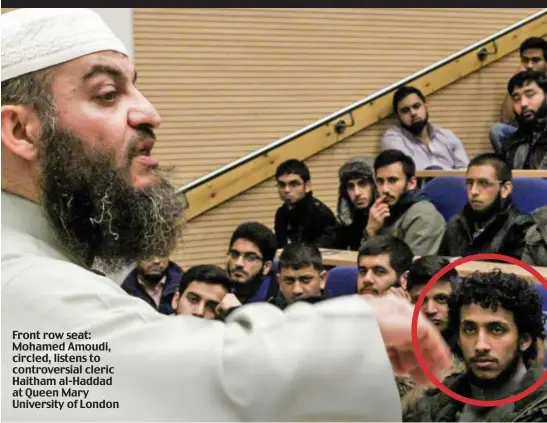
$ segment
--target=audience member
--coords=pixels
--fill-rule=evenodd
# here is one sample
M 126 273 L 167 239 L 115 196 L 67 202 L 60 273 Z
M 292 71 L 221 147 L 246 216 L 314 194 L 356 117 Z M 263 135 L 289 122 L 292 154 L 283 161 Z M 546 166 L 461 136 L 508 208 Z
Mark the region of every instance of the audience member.
M 505 274 L 497 269 L 486 273 L 477 272 L 467 277 L 455 289 L 449 299 L 449 327 L 457 336 L 457 342 L 452 345 L 454 352 L 465 364 L 465 371 L 447 377 L 442 383 L 452 391 L 465 397 L 489 401 L 507 398 L 525 390 L 543 375 L 544 369 L 537 361 L 537 341 L 544 336 L 543 317 L 540 297 L 536 290 L 526 281 L 513 274 Z M 447 396 L 438 389 L 433 389 L 425 393 L 415 406 L 407 410 L 405 420 L 434 422 L 449 421 L 510 421 L 531 422 L 545 421 L 547 416 L 547 384 L 543 383 L 540 388 L 509 406 L 491 407 L 472 406 Z
M 547 169 L 547 78 L 545 74 L 533 71 L 522 71 L 510 79 L 508 86 L 508 91 L 511 96 L 518 126 L 518 130 L 504 141 L 503 153 L 508 163 L 515 169 Z
M 541 266 L 547 266 L 547 206 L 543 206 L 543 207 L 536 209 L 532 214 L 535 224 L 528 229 L 525 238 L 525 246 L 522 261 L 532 265 Z
M 465 168 L 469 161 L 463 145 L 459 138 L 452 131 L 440 127 L 429 122 L 428 104 L 423 94 L 419 89 L 409 86 L 403 86 L 395 92 L 392 103 L 394 111 L 400 123 L 400 127 L 392 127 L 386 131 L 381 142 L 380 151 L 395 149 L 401 151 L 413 159 L 417 170 L 421 170 L 430 168 L 455 169 Z
M 450 219 L 439 251 L 439 255 L 452 256 L 463 256 L 481 253 L 497 253 L 521 259 L 524 248 L 526 230 L 534 223 L 531 217 L 518 211 L 514 206 L 510 197 L 512 190 L 512 170 L 505 161 L 494 153 L 485 153 L 474 158 L 467 169 L 466 184 L 468 201 L 461 212 Z
M 291 159 L 279 164 L 275 175 L 278 187 L 279 195 L 284 204 L 278 209 L 275 215 L 275 233 L 280 249 L 290 243 L 307 243 L 326 248 L 332 248 L 336 246 L 337 230 L 337 221 L 332 211 L 324 204 L 313 196 L 309 169 L 302 161 Z
M 259 301 L 264 301 L 277 294 L 278 286 L 275 276 L 271 270 L 277 247 L 276 239 L 272 231 L 266 226 L 258 222 L 245 222 L 236 228 L 230 240 L 227 258 L 227 270 L 233 283 L 234 294 L 242 304 Z M 263 289 L 267 289 L 262 298 L 258 298 Z M 264 287 L 265 282 L 269 282 L 269 287 Z M 266 280 L 266 275 L 272 276 Z
M 405 291 L 407 284 L 407 275 L 412 263 L 413 257 L 412 252 L 406 243 L 400 239 L 390 235 L 384 235 L 370 238 L 363 244 L 358 253 L 358 257 L 357 264 L 358 268 L 357 291 L 358 295 L 382 295 L 392 288 L 401 288 Z
M 516 73 L 527 70 L 531 70 L 547 74 L 547 42 L 542 38 L 536 37 L 532 37 L 525 40 L 521 45 L 519 50 L 521 63 Z M 492 126 L 489 132 L 489 136 L 494 152 L 501 155 L 503 150 L 504 140 L 511 136 L 517 129 L 513 107 L 513 101 L 511 95 L 507 94 L 503 102 L 500 113 L 500 122 Z
M 412 250 L 413 254 L 419 256 L 436 254 L 442 239 L 445 229 L 445 220 L 432 203 L 421 197 L 415 196 L 414 191 L 417 185 L 414 162 L 410 157 L 397 150 L 386 150 L 376 158 L 374 165 L 377 189 L 380 196 L 370 208 L 368 220 L 363 236 L 364 240 L 376 235 L 390 234 L 403 240 Z
M 216 308 L 231 289 L 231 283 L 228 273 L 224 270 L 214 265 L 199 265 L 190 268 L 184 274 L 180 285 L 172 300 L 172 306 L 177 315 L 191 315 L 209 320 L 216 319 Z
M 175 263 L 169 260 L 169 257 L 154 257 L 136 263 L 136 267 L 126 277 L 121 286 L 127 293 L 143 300 L 163 314 L 172 314 L 176 311 L 172 308 L 172 300 L 181 282 L 183 275 L 183 270 Z
M 316 246 L 305 244 L 289 244 L 283 250 L 279 258 L 279 271 L 278 275 L 279 289 L 279 294 L 269 302 L 282 309 L 289 305 L 302 300 L 315 302 L 321 299 L 325 285 L 327 273 L 323 268 L 321 253 Z
M 339 192 L 337 209 L 337 213 L 340 223 L 337 247 L 341 249 L 358 250 L 363 239 L 363 233 L 367 224 L 370 206 L 373 204 L 377 197 L 377 193 L 374 178 L 374 173 L 372 168 L 368 164 L 364 158 L 358 157 L 354 157 L 345 163 L 339 170 Z

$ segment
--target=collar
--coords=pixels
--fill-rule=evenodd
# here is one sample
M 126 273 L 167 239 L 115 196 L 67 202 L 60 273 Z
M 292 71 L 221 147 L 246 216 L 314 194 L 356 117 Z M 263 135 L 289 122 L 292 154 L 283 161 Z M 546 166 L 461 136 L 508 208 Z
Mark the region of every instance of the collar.
M 166 280 L 166 276 L 164 275 L 160 281 L 155 285 L 150 285 L 137 274 L 137 283 L 142 287 L 146 289 L 158 290 L 160 288 L 164 289 L 163 288 L 165 285 Z
M 17 195 L 2 190 L 1 198 L 2 224 L 18 232 L 25 233 L 39 240 L 48 245 L 57 251 L 63 260 L 74 263 L 89 270 L 91 268 L 82 259 L 67 251 L 65 247 L 58 239 L 53 228 L 40 205 Z

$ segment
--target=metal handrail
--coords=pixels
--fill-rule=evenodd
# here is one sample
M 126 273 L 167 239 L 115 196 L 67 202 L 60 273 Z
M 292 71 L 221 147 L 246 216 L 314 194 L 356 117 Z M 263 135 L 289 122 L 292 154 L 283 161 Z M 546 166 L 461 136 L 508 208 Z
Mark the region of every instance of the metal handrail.
M 430 72 L 451 62 L 481 46 L 487 44 L 508 33 L 538 18 L 547 13 L 547 8 L 546 8 L 512 25 L 445 58 L 427 67 L 380 90 L 351 105 L 315 122 L 245 156 L 203 176 L 183 186 L 176 191 L 178 193 L 185 193 L 205 183 L 250 161 L 283 145 L 300 136 L 350 112 L 363 105 L 373 101 L 391 91 L 412 81 L 429 73 Z

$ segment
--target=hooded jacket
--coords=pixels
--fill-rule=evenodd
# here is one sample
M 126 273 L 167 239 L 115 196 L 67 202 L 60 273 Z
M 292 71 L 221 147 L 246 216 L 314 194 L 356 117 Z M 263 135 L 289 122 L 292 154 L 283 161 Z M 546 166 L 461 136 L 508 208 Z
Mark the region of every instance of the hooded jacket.
M 522 261 L 532 265 L 541 266 L 547 266 L 547 206 L 541 207 L 532 212 L 532 217 L 536 223 L 531 227 L 530 227 L 525 237 L 525 246 Z
M 439 255 L 452 256 L 464 256 L 481 253 L 497 253 L 520 259 L 524 249 L 524 240 L 526 232 L 533 223 L 531 216 L 524 214 L 515 208 L 509 197 L 502 206 L 501 211 L 491 218 L 480 233 L 474 233 L 472 214 L 468 203 L 462 211 L 450 219 L 439 251 Z
M 340 249 L 358 250 L 363 239 L 363 233 L 368 221 L 368 212 L 371 205 L 376 201 L 377 195 L 373 169 L 369 164 L 369 159 L 360 156 L 349 159 L 339 170 L 339 191 L 337 207 L 337 215 L 340 225 L 338 229 L 337 246 Z M 370 182 L 372 193 L 372 197 L 368 207 L 364 210 L 360 210 L 355 207 L 349 197 L 347 190 L 348 181 L 352 179 L 362 179 Z

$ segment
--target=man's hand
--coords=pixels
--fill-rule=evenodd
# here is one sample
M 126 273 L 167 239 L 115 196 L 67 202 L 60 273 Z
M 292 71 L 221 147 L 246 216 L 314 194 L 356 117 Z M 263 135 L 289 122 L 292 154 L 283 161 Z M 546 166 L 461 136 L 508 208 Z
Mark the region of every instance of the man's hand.
M 393 295 L 387 295 L 382 297 L 366 296 L 366 300 L 375 313 L 392 366 L 396 374 L 407 374 L 419 385 L 429 384 L 429 380 L 421 368 L 415 355 L 412 342 L 411 327 L 413 307 L 408 301 Z M 439 332 L 431 322 L 420 312 L 417 329 L 417 337 L 421 353 L 427 366 L 436 377 L 440 378 L 443 371 L 451 367 L 452 363 L 452 357 L 449 349 Z
M 234 293 L 229 293 L 224 296 L 222 300 L 217 306 L 215 310 L 216 315 L 222 318 L 228 312 L 232 309 L 239 307 L 242 305 Z
M 386 195 L 381 195 L 370 208 L 369 213 L 368 222 L 366 228 L 366 232 L 371 236 L 375 236 L 378 231 L 383 227 L 384 221 L 386 218 L 390 216 L 389 206 L 384 202 L 386 198 Z

